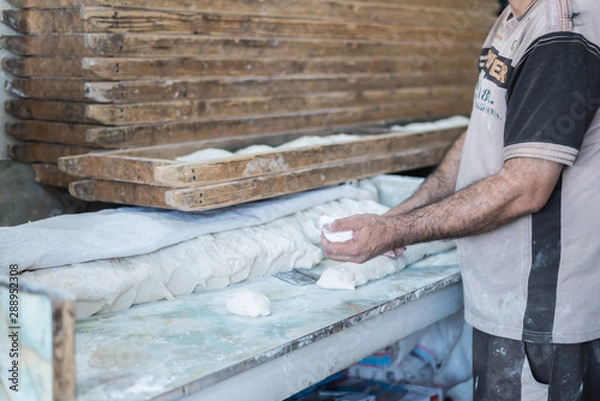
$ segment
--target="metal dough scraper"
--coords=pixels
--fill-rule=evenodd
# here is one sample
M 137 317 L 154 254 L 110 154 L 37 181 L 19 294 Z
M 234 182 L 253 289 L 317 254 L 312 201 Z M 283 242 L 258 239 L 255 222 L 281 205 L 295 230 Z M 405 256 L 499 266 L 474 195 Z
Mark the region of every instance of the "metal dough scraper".
M 286 271 L 282 272 L 274 273 L 273 276 L 290 284 L 297 286 L 305 286 L 314 284 L 320 279 L 320 275 L 311 269 L 305 268 L 294 268 L 290 271 Z

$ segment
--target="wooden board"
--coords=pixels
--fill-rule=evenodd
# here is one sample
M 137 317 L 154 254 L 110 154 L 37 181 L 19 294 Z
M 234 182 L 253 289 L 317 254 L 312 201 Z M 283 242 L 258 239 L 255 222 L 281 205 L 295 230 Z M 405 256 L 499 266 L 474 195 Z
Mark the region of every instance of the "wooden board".
M 296 76 L 343 74 L 377 74 L 411 72 L 433 72 L 442 66 L 446 70 L 461 70 L 470 68 L 476 73 L 474 57 L 450 57 L 445 59 L 441 65 L 437 62 L 410 58 L 334 60 L 210 60 L 194 58 L 129 59 L 111 58 L 44 58 L 29 57 L 25 58 L 4 58 L 1 63 L 5 71 L 17 76 L 26 77 L 75 79 L 80 78 L 92 80 L 112 80 L 116 81 L 146 79 L 175 79 L 198 78 L 263 76 L 273 77 L 278 76 L 298 77 Z
M 409 150 L 451 143 L 464 131 L 465 127 L 457 129 L 432 132 L 425 134 L 392 133 L 377 135 L 371 135 L 353 142 L 316 146 L 298 149 L 277 150 L 266 154 L 233 156 L 214 161 L 198 163 L 184 163 L 173 161 L 165 164 L 162 160 L 145 159 L 153 156 L 158 158 L 165 149 L 159 147 L 145 151 L 141 162 L 134 160 L 140 151 L 121 152 L 114 154 L 78 156 L 60 159 L 59 166 L 64 171 L 84 177 L 178 187 L 187 187 L 248 178 L 271 174 L 283 173 L 310 167 L 316 167 L 358 158 L 362 159 L 376 157 L 388 153 L 398 153 Z M 202 143 L 189 143 L 185 145 L 171 146 L 169 150 L 170 156 L 183 155 L 202 149 L 206 149 L 209 145 Z M 142 175 L 138 167 L 142 164 L 148 165 L 150 174 Z
M 65 32 L 65 28 L 69 32 L 79 32 L 94 28 L 82 19 L 78 9 L 74 8 L 72 9 L 63 9 L 38 11 L 18 10 L 12 9 L 2 10 L 1 18 L 3 23 L 17 32 L 22 34 L 43 33 L 47 34 Z M 90 26 L 85 27 L 86 24 Z
M 199 211 L 213 209 L 322 187 L 341 183 L 351 179 L 358 179 L 384 173 L 401 171 L 433 165 L 439 162 L 448 146 L 424 148 L 392 155 L 388 155 L 367 159 L 360 159 L 344 163 L 290 172 L 204 186 L 179 189 L 164 187 L 113 181 L 89 180 L 72 182 L 69 186 L 69 191 L 74 197 L 88 201 L 99 201 L 165 208 L 187 211 Z
M 352 142 L 315 146 L 297 149 L 276 149 L 272 152 L 252 155 L 237 155 L 212 161 L 193 163 L 176 162 L 176 157 L 187 155 L 198 150 L 215 147 L 236 150 L 242 147 L 237 143 L 235 147 L 223 141 L 227 146 L 217 143 L 195 142 L 127 151 L 120 151 L 63 158 L 59 159 L 59 168 L 69 174 L 89 178 L 132 182 L 144 184 L 177 187 L 187 187 L 217 183 L 286 172 L 336 163 L 354 159 L 374 158 L 381 155 L 434 146 L 449 145 L 464 131 L 465 127 L 455 129 L 430 132 L 425 134 L 389 133 L 377 135 L 370 135 Z
M 304 0 L 300 2 L 271 0 L 262 0 L 258 5 L 252 0 L 196 0 L 192 2 L 188 0 L 8 0 L 9 4 L 19 8 L 44 9 L 69 8 L 81 6 L 106 6 L 172 10 L 203 10 L 249 14 L 254 12 L 262 15 L 272 12 L 288 12 L 292 15 L 301 15 L 308 10 L 319 10 L 320 0 Z M 493 0 L 403 0 L 403 4 L 419 7 L 432 7 L 463 10 L 470 15 L 477 13 L 497 13 L 499 9 L 498 1 Z M 345 7 L 354 12 L 374 4 L 367 0 L 358 1 L 331 1 L 326 3 L 333 3 L 332 7 L 341 8 Z M 398 4 L 397 0 L 378 0 L 376 4 L 388 5 L 392 6 Z M 335 9 L 331 8 L 327 10 L 331 13 Z M 294 7 L 295 2 L 300 5 Z M 330 15 L 326 12 L 321 15 Z
M 78 180 L 78 178 L 61 171 L 56 164 L 42 163 L 35 163 L 31 165 L 35 175 L 35 181 L 43 185 L 65 188 L 68 187 L 69 183 Z
M 6 265 L 6 275 L 0 276 L 0 332 L 8 334 L 8 338 L 4 339 L 7 350 L 11 348 L 10 357 L 8 351 L 5 359 L 13 366 L 17 368 L 16 383 L 11 381 L 12 374 L 7 372 L 9 366 L 4 366 L 7 381 L 3 380 L 3 399 L 37 401 L 75 401 L 75 336 L 74 299 L 69 295 L 53 289 L 27 284 L 17 273 L 18 265 Z M 4 383 L 16 388 L 5 387 Z M 14 346 L 9 347 L 11 339 Z
M 28 76 L 66 78 L 88 78 L 92 80 L 110 80 L 171 79 L 229 77 L 234 78 L 263 76 L 270 77 L 295 77 L 328 75 L 406 73 L 427 73 L 439 70 L 472 70 L 475 75 L 473 57 L 448 57 L 441 66 L 433 62 L 419 64 L 417 60 L 409 58 L 374 59 L 330 60 L 211 60 L 193 58 L 175 59 L 153 59 L 86 58 L 82 59 L 39 58 L 3 59 L 3 65 L 8 72 L 18 76 Z
M 117 148 L 178 142 L 208 138 L 269 133 L 275 135 L 289 131 L 302 131 L 308 129 L 321 129 L 327 131 L 336 127 L 370 123 L 375 124 L 403 120 L 447 117 L 456 114 L 468 114 L 472 106 L 454 102 L 444 104 L 437 104 L 426 107 L 419 105 L 412 105 L 400 110 L 397 105 L 373 106 L 343 110 L 337 110 L 312 113 L 301 112 L 283 116 L 269 116 L 254 118 L 210 121 L 188 122 L 179 122 L 171 124 L 140 125 L 127 127 L 108 127 L 89 129 L 86 135 L 89 141 L 105 148 Z
M 87 140 L 86 135 L 89 130 L 99 126 L 80 124 L 59 123 L 40 121 L 25 121 L 19 120 L 17 121 L 10 121 L 5 124 L 5 130 L 8 135 L 23 141 L 35 141 L 57 143 L 68 145 L 75 145 L 91 147 L 103 147 L 99 145 Z
M 101 21 L 96 21 L 102 8 L 84 6 L 83 13 L 80 7 L 44 10 L 3 10 L 2 21 L 13 30 L 23 34 L 58 33 L 74 33 L 104 31 L 103 25 L 108 24 L 111 17 L 116 23 L 112 27 L 123 29 L 129 24 L 138 24 L 142 21 L 147 23 L 157 16 L 157 12 L 167 13 L 166 18 L 173 21 L 173 16 L 180 15 L 182 20 L 190 20 L 191 13 L 198 15 L 201 21 L 209 14 L 217 17 L 203 22 L 203 31 L 227 17 L 234 18 L 256 16 L 273 19 L 290 20 L 291 16 L 309 21 L 329 21 L 351 23 L 355 22 L 385 24 L 407 26 L 440 26 L 440 21 L 465 29 L 486 29 L 493 24 L 496 14 L 485 10 L 476 10 L 444 9 L 437 7 L 418 7 L 401 3 L 387 4 L 373 3 L 360 5 L 332 1 L 326 2 L 311 0 L 288 2 L 285 7 L 281 7 L 281 2 L 269 1 L 246 3 L 233 0 L 225 0 L 207 8 L 196 2 L 197 11 L 191 10 L 164 9 L 159 11 L 146 8 L 131 9 L 109 6 L 121 15 L 104 16 Z M 123 20 L 129 13 L 134 15 L 123 24 Z M 278 32 L 268 32 L 269 36 Z M 250 29 L 250 24 L 245 23 L 246 27 Z M 226 24 L 231 26 L 231 20 Z
M 57 164 L 59 157 L 77 155 L 87 153 L 95 149 L 92 148 L 79 146 L 74 146 L 37 142 L 30 142 L 26 143 L 23 143 L 7 145 L 7 151 L 9 158 L 26 163 L 37 163 L 35 162 Z
M 136 10 L 112 7 L 82 7 L 81 16 L 85 24 L 78 23 L 73 28 L 85 29 L 92 25 L 90 32 L 191 34 L 205 36 L 292 38 L 326 39 L 387 41 L 414 40 L 424 37 L 439 34 L 440 28 L 434 21 L 413 26 L 405 26 L 402 22 L 392 25 L 373 23 L 326 21 L 317 21 L 305 19 L 264 17 L 210 14 L 198 12 L 174 11 L 158 11 Z M 462 41 L 478 40 L 482 34 L 487 34 L 486 26 L 481 24 L 478 30 L 467 26 L 453 32 L 455 39 Z M 419 22 L 421 18 L 414 18 L 412 21 Z M 437 19 L 441 19 L 441 14 Z
M 271 39 L 231 37 L 227 38 L 205 37 L 193 35 L 119 34 L 23 35 L 6 35 L 0 38 L 0 45 L 12 53 L 23 56 L 59 56 L 82 57 L 106 56 L 135 57 L 185 57 L 251 59 L 281 59 L 349 57 L 390 57 L 390 55 L 408 55 L 413 59 L 436 59 L 442 56 L 466 54 L 476 57 L 486 34 L 482 34 L 468 41 L 461 41 L 446 33 L 440 32 L 436 35 L 424 36 L 412 41 L 391 42 L 356 40 Z
M 287 115 L 267 116 L 259 117 L 255 116 L 237 119 L 198 121 L 183 121 L 174 123 L 107 127 L 94 125 L 61 123 L 42 121 L 17 121 L 5 123 L 7 134 L 24 141 L 40 141 L 112 149 L 126 148 L 214 138 L 242 136 L 277 136 L 299 132 L 307 134 L 326 134 L 340 132 L 370 123 L 375 124 L 383 124 L 400 121 L 404 122 L 417 118 L 439 118 L 457 114 L 469 114 L 471 103 L 463 105 L 454 102 L 425 109 L 417 105 L 399 110 L 396 105 L 374 106 L 317 112 L 298 112 Z
M 241 97 L 277 96 L 309 94 L 353 90 L 357 91 L 422 86 L 448 85 L 458 83 L 475 83 L 475 75 L 473 69 L 463 70 L 440 70 L 436 72 L 412 72 L 392 74 L 339 74 L 316 77 L 306 76 L 292 77 L 197 79 L 116 81 L 91 81 L 72 79 L 40 79 L 34 78 L 8 79 L 5 84 L 6 90 L 17 97 L 38 99 L 102 103 L 127 103 L 181 100 L 185 99 L 192 100 Z
M 467 104 L 472 100 L 472 85 L 454 86 L 423 87 L 392 90 L 369 90 L 357 92 L 337 92 L 284 97 L 219 99 L 204 101 L 181 101 L 108 105 L 22 99 L 18 100 L 10 100 L 5 103 L 5 108 L 8 113 L 19 118 L 80 123 L 90 123 L 106 125 L 128 125 L 139 123 L 175 122 L 185 120 L 222 119 L 235 117 L 284 114 L 300 110 L 305 111 L 327 110 L 376 105 L 396 104 L 399 110 L 410 105 L 421 104 L 426 108 L 435 103 L 452 102 Z

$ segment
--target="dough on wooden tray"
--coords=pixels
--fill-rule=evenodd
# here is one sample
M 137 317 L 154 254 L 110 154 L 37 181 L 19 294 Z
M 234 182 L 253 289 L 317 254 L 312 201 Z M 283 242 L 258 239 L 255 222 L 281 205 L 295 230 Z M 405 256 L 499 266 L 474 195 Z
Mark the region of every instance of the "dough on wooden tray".
M 230 295 L 226 302 L 225 308 L 227 312 L 237 315 L 253 317 L 266 316 L 270 315 L 271 313 L 270 301 L 268 297 L 261 293 L 245 288 L 240 290 L 239 290 Z
M 200 162 L 214 160 L 233 156 L 233 153 L 223 149 L 211 148 L 206 148 L 208 149 L 203 149 L 184 156 L 178 157 L 175 160 L 179 162 Z
M 275 150 L 282 150 L 321 145 L 326 145 L 336 143 L 342 143 L 354 141 L 361 137 L 357 135 L 342 134 L 326 136 L 304 136 L 281 145 L 275 148 L 262 144 L 253 145 L 240 149 L 233 153 L 224 149 L 213 148 L 201 149 L 190 154 L 178 157 L 174 160 L 181 162 L 200 162 L 214 160 L 227 157 L 245 155 L 257 154 L 271 152 Z
M 271 152 L 275 150 L 274 148 L 268 145 L 265 145 L 259 144 L 257 145 L 252 145 L 248 147 L 239 150 L 235 152 L 235 155 L 247 155 L 264 153 Z

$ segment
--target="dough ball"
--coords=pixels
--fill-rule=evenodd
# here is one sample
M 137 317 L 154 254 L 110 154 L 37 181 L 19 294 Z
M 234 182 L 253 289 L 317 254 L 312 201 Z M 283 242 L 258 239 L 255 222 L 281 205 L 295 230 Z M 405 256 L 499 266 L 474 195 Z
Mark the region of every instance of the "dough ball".
M 270 315 L 271 311 L 269 298 L 263 294 L 249 289 L 242 289 L 235 292 L 230 296 L 226 302 L 225 309 L 230 313 L 237 315 L 253 317 L 264 316 Z
M 331 242 L 345 242 L 353 239 L 353 231 L 342 231 L 334 232 L 324 229 L 324 225 L 334 221 L 336 218 L 329 216 L 321 216 L 319 219 L 319 225 L 322 231 L 325 238 Z

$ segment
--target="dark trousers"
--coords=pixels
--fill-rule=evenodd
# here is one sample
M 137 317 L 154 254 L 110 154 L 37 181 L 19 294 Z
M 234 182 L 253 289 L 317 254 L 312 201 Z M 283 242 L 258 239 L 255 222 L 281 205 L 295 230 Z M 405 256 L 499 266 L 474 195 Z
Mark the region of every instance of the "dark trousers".
M 474 329 L 473 334 L 473 359 L 474 401 L 600 401 L 600 340 L 577 344 L 543 344 L 520 341 L 493 336 Z

